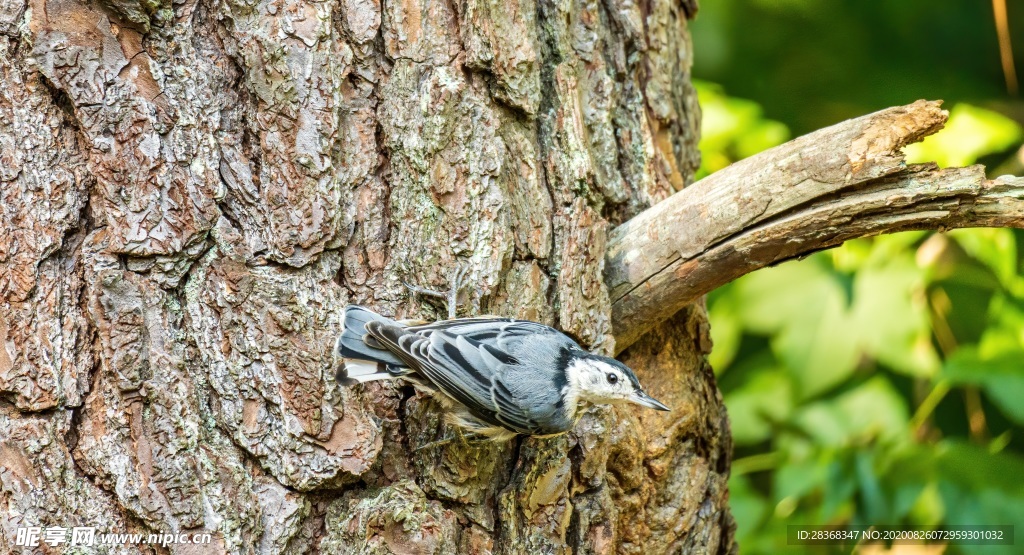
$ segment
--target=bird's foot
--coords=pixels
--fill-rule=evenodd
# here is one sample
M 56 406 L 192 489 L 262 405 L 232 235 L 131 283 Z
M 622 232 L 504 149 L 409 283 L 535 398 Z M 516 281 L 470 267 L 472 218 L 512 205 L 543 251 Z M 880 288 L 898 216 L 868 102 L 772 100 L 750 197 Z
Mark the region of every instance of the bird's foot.
M 469 270 L 469 265 L 460 265 L 454 268 L 450 277 L 450 290 L 447 292 L 441 292 L 418 286 L 409 283 L 403 280 L 403 285 L 415 294 L 420 294 L 444 299 L 447 306 L 448 314 L 448 319 L 455 319 L 457 315 L 458 303 L 458 294 L 464 284 L 463 281 Z

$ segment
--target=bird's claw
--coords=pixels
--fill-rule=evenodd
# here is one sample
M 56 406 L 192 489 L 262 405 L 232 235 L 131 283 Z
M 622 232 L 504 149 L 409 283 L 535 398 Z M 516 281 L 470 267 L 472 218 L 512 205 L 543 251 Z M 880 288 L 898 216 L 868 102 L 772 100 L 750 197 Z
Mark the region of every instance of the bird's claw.
M 463 280 L 469 271 L 469 266 L 460 264 L 452 272 L 450 279 L 450 290 L 447 292 L 441 292 L 419 286 L 414 285 L 402 279 L 403 285 L 415 294 L 421 294 L 444 299 L 447 306 L 448 314 L 448 319 L 455 319 L 457 315 L 458 303 L 458 295 L 463 285 Z

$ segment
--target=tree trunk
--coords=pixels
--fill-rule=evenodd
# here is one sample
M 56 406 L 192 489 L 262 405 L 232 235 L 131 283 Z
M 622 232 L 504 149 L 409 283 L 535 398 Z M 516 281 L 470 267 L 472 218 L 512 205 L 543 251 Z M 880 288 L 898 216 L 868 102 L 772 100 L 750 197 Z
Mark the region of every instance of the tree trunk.
M 602 276 L 608 230 L 691 182 L 697 163 L 698 107 L 688 76 L 692 55 L 686 19 L 697 9 L 691 1 L 544 1 L 211 0 L 0 0 L 0 302 L 0 552 L 40 551 L 15 545 L 19 527 L 95 526 L 97 533 L 211 533 L 213 546 L 118 545 L 92 549 L 99 553 L 724 553 L 736 551 L 727 500 L 730 443 L 725 411 L 704 356 L 710 348 L 706 314 L 699 304 L 686 308 L 636 342 L 621 357 L 672 413 L 592 407 L 568 436 L 493 444 L 422 446 L 452 434 L 433 402 L 400 384 L 376 383 L 345 390 L 334 384 L 331 350 L 345 303 L 359 303 L 398 317 L 442 318 L 444 308 L 410 296 L 400 280 L 443 290 L 453 267 L 471 270 L 461 312 L 523 317 L 558 326 L 597 352 L 614 353 L 609 297 Z

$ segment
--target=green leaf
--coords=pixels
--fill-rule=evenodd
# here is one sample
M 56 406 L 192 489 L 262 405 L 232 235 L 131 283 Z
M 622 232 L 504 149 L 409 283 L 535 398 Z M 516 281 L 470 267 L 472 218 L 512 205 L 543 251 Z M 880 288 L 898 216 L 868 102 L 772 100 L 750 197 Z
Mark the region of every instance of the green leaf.
M 832 400 L 816 402 L 799 411 L 793 420 L 821 446 L 843 446 L 875 439 L 893 440 L 905 436 L 909 419 L 906 401 L 884 376 L 878 375 Z
M 973 229 L 959 229 L 950 231 L 947 235 L 958 243 L 968 254 L 989 267 L 1005 286 L 1009 286 L 1017 277 L 1017 247 L 1013 230 L 1002 228 L 975 228 Z
M 710 331 L 713 345 L 712 351 L 708 357 L 709 362 L 717 375 L 721 375 L 734 359 L 738 351 L 742 338 L 742 324 L 734 306 L 735 296 L 727 289 L 715 295 L 713 299 L 709 299 L 709 320 L 713 324 Z
M 996 358 L 988 359 L 981 358 L 975 349 L 961 348 L 947 361 L 942 370 L 942 375 L 954 383 L 975 385 L 981 387 L 989 398 L 999 407 L 1006 416 L 1019 424 L 1024 424 L 1024 351 L 1006 353 Z
M 752 101 L 726 96 L 720 86 L 710 83 L 694 80 L 701 109 L 701 135 L 699 146 L 702 155 L 701 166 L 696 177 L 700 178 L 723 168 L 736 161 L 788 141 L 790 134 L 788 128 L 782 123 L 764 118 L 760 105 Z
M 1021 140 L 1022 134 L 1022 127 L 1014 121 L 996 112 L 962 103 L 958 103 L 950 111 L 950 117 L 943 130 L 919 143 L 908 145 L 905 149 L 908 163 L 919 163 L 934 161 L 942 167 L 963 166 L 975 163 L 982 156 L 1006 150 Z
M 863 346 L 871 356 L 897 371 L 914 376 L 932 376 L 938 369 L 940 362 L 931 341 L 931 322 L 924 294 L 924 272 L 910 261 L 909 257 L 896 259 L 883 267 L 867 267 L 856 273 L 854 279 L 854 306 L 852 312 L 852 325 L 858 332 Z
M 1001 356 L 1010 356 L 1015 353 L 1024 352 L 1024 308 L 1017 302 L 1005 295 L 996 295 L 992 300 L 989 309 L 990 323 L 983 333 L 978 346 L 979 356 L 985 359 L 997 358 Z
M 755 444 L 769 438 L 772 432 L 772 424 L 787 419 L 792 409 L 793 401 L 792 385 L 789 378 L 784 372 L 777 370 L 765 370 L 759 372 L 740 388 L 724 396 L 729 415 L 733 439 L 737 445 Z
M 968 555 L 1020 555 L 1020 535 L 1021 525 L 1024 521 L 1024 499 L 993 489 L 987 489 L 980 491 L 961 488 L 947 482 L 940 482 L 938 489 L 943 503 L 948 509 L 944 525 L 1015 525 L 1015 545 L 974 545 L 963 543 L 958 543 L 955 550 L 947 552 Z
M 841 451 L 834 461 L 827 467 L 828 473 L 827 485 L 823 489 L 823 497 L 820 512 L 821 521 L 826 522 L 840 517 L 852 515 L 854 508 L 854 496 L 857 491 L 857 478 L 854 468 L 854 461 L 849 451 Z
M 861 511 L 869 522 L 889 522 L 893 518 L 889 511 L 890 503 L 887 498 L 892 492 L 884 491 L 875 468 L 874 450 L 858 450 L 854 456 L 855 466 L 855 473 L 857 478 L 862 507 Z
M 846 294 L 838 281 L 816 260 L 805 260 L 763 270 L 748 276 L 736 283 L 740 318 L 749 329 L 762 333 L 774 333 L 771 339 L 773 352 L 792 374 L 800 396 L 805 398 L 816 395 L 840 383 L 852 373 L 858 360 L 856 331 L 850 323 L 846 311 Z
M 917 524 L 927 526 L 935 526 L 943 522 L 946 512 L 946 508 L 937 483 L 931 482 L 922 488 L 919 494 L 907 511 L 908 523 Z
M 930 233 L 925 231 L 909 231 L 870 238 L 871 248 L 866 264 L 883 265 L 897 259 L 913 260 L 918 243 L 922 242 Z
M 933 525 L 941 522 L 944 512 L 935 487 L 935 460 L 932 446 L 908 443 L 884 451 L 884 464 L 876 465 L 876 471 L 883 485 L 883 489 L 890 498 L 890 518 L 892 522 L 898 522 L 906 518 L 909 522 L 924 525 Z
M 736 302 L 740 317 L 745 326 L 756 333 L 769 334 L 777 332 L 790 323 L 791 314 L 801 312 L 801 306 L 807 302 L 807 288 L 813 288 L 819 290 L 828 289 L 831 278 L 827 271 L 814 261 L 806 260 L 797 262 L 790 262 L 774 267 L 763 269 L 743 277 L 735 282 Z
M 991 454 L 985 448 L 960 441 L 947 440 L 940 445 L 937 451 L 939 478 L 939 490 L 947 509 L 945 524 L 984 525 L 1002 524 L 1019 525 L 1024 523 L 1024 461 L 1020 456 L 1004 453 Z M 958 549 L 964 553 L 993 554 L 1011 554 L 1020 552 L 1013 546 L 980 546 L 958 545 Z
M 731 476 L 729 480 L 729 508 L 737 524 L 736 540 L 741 541 L 755 533 L 768 513 L 770 508 L 767 500 L 753 488 L 747 476 Z
M 749 130 L 736 138 L 736 144 L 735 148 L 738 159 L 743 159 L 788 141 L 790 137 L 790 131 L 785 125 L 777 121 L 761 120 L 752 125 Z
M 990 453 L 983 447 L 956 440 L 946 440 L 938 447 L 937 454 L 938 468 L 941 478 L 965 490 L 979 492 L 986 489 L 998 490 L 1009 496 L 1017 498 L 1024 504 L 1024 458 L 1008 453 Z
M 802 460 L 791 460 L 779 468 L 773 477 L 774 483 L 773 492 L 776 502 L 789 498 L 801 498 L 813 491 L 820 489 L 829 482 L 828 468 L 832 460 L 831 456 L 819 453 L 815 457 Z

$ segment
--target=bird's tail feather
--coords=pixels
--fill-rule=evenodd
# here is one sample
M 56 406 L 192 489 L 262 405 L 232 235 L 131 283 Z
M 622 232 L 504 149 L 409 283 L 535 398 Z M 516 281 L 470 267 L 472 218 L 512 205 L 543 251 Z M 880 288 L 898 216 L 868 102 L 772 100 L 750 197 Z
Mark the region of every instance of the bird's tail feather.
M 406 368 L 401 368 L 374 362 L 355 359 L 341 359 L 337 367 L 336 378 L 339 383 L 344 386 L 351 386 L 372 381 L 400 378 L 410 371 Z
M 338 358 L 348 358 L 382 363 L 400 366 L 404 365 L 402 361 L 385 349 L 379 343 L 368 336 L 365 327 L 369 321 L 379 321 L 392 325 L 399 325 L 394 321 L 357 305 L 349 305 L 344 309 L 343 330 L 336 343 L 335 354 Z
M 336 379 L 343 385 L 348 386 L 375 380 L 396 378 L 408 373 L 402 361 L 369 336 L 365 328 L 366 324 L 371 321 L 380 321 L 392 325 L 400 325 L 396 322 L 357 305 L 349 305 L 344 310 L 343 330 L 336 343 L 335 354 L 337 365 Z

